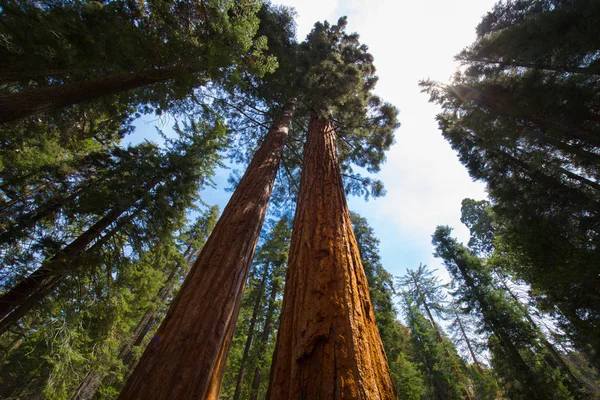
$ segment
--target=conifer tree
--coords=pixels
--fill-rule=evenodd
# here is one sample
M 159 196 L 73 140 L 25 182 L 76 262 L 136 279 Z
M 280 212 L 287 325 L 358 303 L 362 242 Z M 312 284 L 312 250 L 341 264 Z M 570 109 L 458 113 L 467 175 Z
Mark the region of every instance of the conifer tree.
M 153 204 L 135 215 L 100 247 L 86 254 L 80 262 L 83 267 L 65 276 L 42 302 L 0 339 L 2 346 L 16 340 L 20 343 L 9 351 L 2 363 L 2 398 L 73 398 L 80 399 L 91 398 L 99 385 L 102 398 L 113 398 L 121 380 L 135 358 L 135 343 L 153 327 L 144 322 L 158 318 L 173 286 L 179 286 L 180 274 L 185 273 L 185 252 L 193 253 L 202 241 L 216 216 L 213 210 L 201 215 L 194 234 L 182 235 L 185 211 L 180 208 L 188 203 L 186 189 L 195 194 L 195 189 L 189 186 L 190 182 L 179 181 L 175 186 L 170 186 L 162 193 L 149 193 Z M 174 190 L 180 183 L 179 192 Z
M 452 344 L 447 340 L 439 340 L 439 328 L 435 327 L 421 312 L 409 295 L 403 293 L 403 310 L 411 336 L 411 342 L 414 350 L 415 358 L 430 389 L 427 398 L 444 399 L 465 399 L 465 389 L 456 373 L 458 356 Z M 454 356 L 449 356 L 451 351 Z
M 372 59 L 364 45 L 359 45 L 357 34 L 347 35 L 344 31 L 346 20 L 342 17 L 337 25 L 317 24 L 300 48 L 307 67 L 303 80 L 302 103 L 310 105 L 311 111 L 303 157 L 302 174 L 294 225 L 282 312 L 267 399 L 287 399 L 308 397 L 323 398 L 372 398 L 395 398 L 394 388 L 368 294 L 368 286 L 353 233 L 345 196 L 336 144 L 336 130 L 356 147 L 341 147 L 339 157 L 349 163 L 354 162 L 375 172 L 384 158 L 383 152 L 392 142 L 392 132 L 396 125 L 396 109 L 384 104 L 370 93 L 376 81 Z
M 229 3 L 222 5 L 207 1 L 187 3 L 172 1 L 155 2 L 149 1 L 136 2 L 122 1 L 58 3 L 51 1 L 17 3 L 4 0 L 1 5 L 2 33 L 5 40 L 0 48 L 3 68 L 0 102 L 0 123 L 5 123 L 59 108 L 112 95 L 120 95 L 121 102 L 159 111 L 173 107 L 176 102 L 192 94 L 193 89 L 225 75 L 230 79 L 236 79 L 234 75 L 249 67 L 253 72 L 263 73 L 274 68 L 274 60 L 264 58 L 261 53 L 265 46 L 264 40 L 252 41 L 258 24 L 256 16 L 260 4 Z
M 445 339 L 441 329 L 436 322 L 433 316 L 434 312 L 440 318 L 447 312 L 445 295 L 442 291 L 444 287 L 426 266 L 420 265 L 416 271 L 408 270 L 406 275 L 397 282 L 404 289 L 403 294 L 405 303 L 405 314 L 413 335 L 424 335 L 422 339 L 415 338 L 417 343 L 423 346 L 416 351 L 427 351 L 432 345 L 423 345 L 424 341 L 429 339 L 429 332 L 433 332 L 439 345 L 437 348 L 442 351 L 446 360 L 440 363 L 432 354 L 426 361 L 430 374 L 430 380 L 439 398 L 454 398 L 458 393 L 462 393 L 462 398 L 470 399 L 471 397 L 465 377 L 460 369 L 458 356 L 452 343 Z M 431 326 L 427 328 L 423 325 L 422 314 L 416 315 L 424 310 Z M 434 370 L 443 371 L 446 375 L 438 376 L 431 375 Z M 449 368 L 444 372 L 443 368 Z
M 115 153 L 121 157 L 115 160 L 107 160 L 112 167 L 105 170 L 106 176 L 92 177 L 93 185 L 87 186 L 84 193 L 80 195 L 74 207 L 65 209 L 67 213 L 79 214 L 84 217 L 82 227 L 71 232 L 40 255 L 41 266 L 23 278 L 14 272 L 12 278 L 18 282 L 2 295 L 2 319 L 0 323 L 0 332 L 4 333 L 51 292 L 65 276 L 74 275 L 81 268 L 85 268 L 85 258 L 98 251 L 133 219 L 143 219 L 155 212 L 156 225 L 171 224 L 180 219 L 195 198 L 197 189 L 206 184 L 219 159 L 218 151 L 223 147 L 225 136 L 224 126 L 218 120 L 215 126 L 192 122 L 179 129 L 180 137 L 170 142 L 168 151 L 161 152 L 154 146 L 146 144 Z M 158 207 L 168 205 L 172 208 L 166 212 Z
M 151 342 L 120 395 L 120 399 L 144 397 L 150 399 L 166 399 L 174 397 L 195 397 L 206 399 L 218 397 L 227 356 L 243 291 L 280 160 L 282 148 L 287 135 L 293 109 L 293 104 L 284 109 L 253 158 L 246 172 L 224 210 L 206 244 L 200 253 L 157 333 L 158 340 Z M 187 376 L 185 384 L 180 384 L 181 373 Z
M 450 236 L 450 228 L 439 226 L 433 236 L 433 243 L 436 247 L 436 256 L 441 257 L 452 278 L 457 301 L 479 316 L 484 324 L 482 328 L 490 334 L 489 345 L 493 356 L 495 369 L 505 382 L 507 395 L 512 398 L 566 399 L 580 394 L 575 390 L 568 391 L 568 378 L 557 368 L 548 363 L 537 331 L 527 321 L 521 311 L 507 295 L 495 288 L 493 277 L 488 268 L 480 260 Z
M 566 320 L 571 339 L 592 358 L 597 367 L 600 348 L 597 332 L 600 326 L 600 305 L 597 288 L 600 284 L 598 270 L 600 192 L 598 147 L 599 118 L 596 107 L 600 82 L 597 39 L 597 3 L 583 0 L 567 1 L 548 1 L 537 0 L 500 3 L 478 24 L 476 41 L 457 56 L 464 67 L 448 86 L 428 81 L 422 83 L 431 100 L 441 105 L 443 110 L 438 116 L 439 127 L 473 177 L 487 183 L 495 214 L 504 228 L 503 239 L 519 258 L 518 275 L 527 282 L 548 310 L 557 307 Z

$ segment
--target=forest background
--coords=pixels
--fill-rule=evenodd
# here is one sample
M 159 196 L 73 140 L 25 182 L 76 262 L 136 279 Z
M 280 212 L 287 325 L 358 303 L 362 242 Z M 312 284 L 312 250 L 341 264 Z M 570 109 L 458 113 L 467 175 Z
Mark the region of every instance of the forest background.
M 460 221 L 460 203 L 465 198 L 481 200 L 487 197 L 484 183 L 473 181 L 453 150 L 440 133 L 435 117 L 440 110 L 439 106 L 428 102 L 428 95 L 421 92 L 418 81 L 429 78 L 443 82 L 448 82 L 458 66 L 453 57 L 475 40 L 475 27 L 494 4 L 494 0 L 431 0 L 415 2 L 374 0 L 308 0 L 302 1 L 284 0 L 273 3 L 294 7 L 298 15 L 296 19 L 298 40 L 303 40 L 316 21 L 336 21 L 342 15 L 348 15 L 348 32 L 359 32 L 363 43 L 367 44 L 375 59 L 379 81 L 375 92 L 400 109 L 401 127 L 395 132 L 395 143 L 386 154 L 387 160 L 376 177 L 385 184 L 386 196 L 366 200 L 359 196 L 348 196 L 350 209 L 366 218 L 380 241 L 380 252 L 384 266 L 392 275 L 399 276 L 423 263 L 436 270 L 442 280 L 450 281 L 440 259 L 434 257 L 431 236 L 437 225 L 448 225 L 454 228 L 453 235 L 465 243 L 469 241 L 469 231 Z M 207 188 L 200 194 L 205 202 L 223 209 L 232 193 L 225 190 L 231 169 L 219 168 L 214 179 L 216 188 Z M 144 140 L 160 140 L 155 130 L 156 116 L 147 116 L 138 121 L 135 132 L 125 138 L 124 142 L 138 143 Z M 173 123 L 167 117 L 159 122 L 166 133 Z M 229 165 L 234 169 L 244 171 L 245 165 Z

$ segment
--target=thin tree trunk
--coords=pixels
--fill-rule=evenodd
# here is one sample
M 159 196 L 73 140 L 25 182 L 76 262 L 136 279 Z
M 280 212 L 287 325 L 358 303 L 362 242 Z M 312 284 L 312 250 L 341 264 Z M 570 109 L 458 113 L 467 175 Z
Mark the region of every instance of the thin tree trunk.
M 416 278 L 413 273 L 412 277 L 415 284 L 415 287 L 428 316 L 431 323 L 436 333 L 437 339 L 440 344 L 443 344 L 444 341 L 440 331 L 434 319 L 429 307 L 422 294 L 420 287 Z M 465 399 L 470 400 L 470 396 L 468 392 L 468 387 L 454 362 L 455 360 L 447 349 L 443 347 L 445 357 L 449 359 L 451 363 L 451 367 L 455 376 L 456 380 L 461 383 L 464 390 Z
M 128 73 L 114 76 L 104 77 L 89 81 L 82 81 L 64 84 L 57 84 L 35 89 L 31 89 L 9 94 L 0 95 L 0 124 L 13 121 L 59 108 L 93 100 L 104 96 L 111 95 L 152 84 L 167 81 L 175 76 L 175 68 L 156 71 Z
M 267 261 L 264 266 L 259 289 L 254 303 L 253 310 L 249 326 L 244 349 L 241 362 L 240 369 L 237 376 L 235 394 L 234 392 L 233 400 L 239 400 L 241 395 L 243 383 L 245 375 L 246 365 L 248 358 L 254 335 L 255 328 L 258 317 L 259 311 L 268 273 L 269 264 Z
M 274 276 L 272 278 L 271 291 L 269 297 L 268 309 L 265 318 L 265 322 L 261 336 L 261 342 L 257 354 L 257 365 L 255 369 L 250 393 L 249 400 L 257 400 L 261 379 L 261 373 L 260 364 L 264 358 L 266 351 L 269 338 L 271 333 L 276 304 L 276 299 L 280 290 L 280 286 L 276 279 L 280 275 Z M 280 265 L 276 268 L 279 269 Z
M 332 120 L 319 119 L 313 112 L 310 121 L 305 148 L 300 191 L 294 222 L 281 318 L 267 398 L 274 400 L 309 399 L 397 399 L 382 342 L 380 338 L 369 293 L 367 280 L 362 265 L 358 247 L 353 233 L 336 151 L 336 137 Z
M 523 313 L 525 317 L 532 327 L 539 333 L 540 339 L 543 345 L 547 350 L 556 364 L 568 378 L 575 389 L 580 389 L 583 387 L 583 383 L 573 372 L 571 368 L 560 354 L 555 348 L 547 339 L 539 327 L 530 315 L 528 311 L 518 298 L 513 292 L 505 281 L 504 277 L 498 274 L 503 287 L 507 292 L 515 301 L 517 306 Z
M 100 238 L 102 231 L 115 222 L 126 209 L 119 208 L 110 212 L 100 220 L 48 261 L 0 298 L 0 336 L 4 333 L 51 292 L 65 275 L 62 269 L 70 267 L 72 261 L 82 255 L 88 245 L 95 239 L 100 239 L 87 251 L 92 252 L 102 245 L 118 232 L 139 210 L 122 219 L 110 232 Z
M 526 387 L 533 387 L 533 383 L 536 381 L 535 376 L 529 365 L 525 362 L 510 336 L 507 333 L 502 324 L 497 321 L 496 318 L 491 318 L 483 314 L 484 323 L 488 325 L 495 336 L 497 337 L 512 363 Z M 467 285 L 473 289 L 477 299 L 482 309 L 491 309 L 472 278 L 465 269 L 465 265 L 461 262 L 457 262 L 457 266 Z M 535 399 L 540 398 L 533 391 L 528 391 Z
M 474 363 L 479 371 L 480 372 L 482 372 L 481 366 L 474 352 L 469 339 L 465 331 L 459 316 L 457 312 L 455 311 L 454 311 L 461 333 L 467 345 L 470 354 L 472 358 Z
M 119 400 L 134 399 L 156 400 L 163 399 L 218 399 L 223 373 L 248 273 L 279 165 L 284 144 L 293 114 L 293 104 L 289 104 L 284 110 L 282 117 L 273 127 L 258 150 L 201 252 L 178 294 L 172 303 L 155 337 L 150 343 L 120 395 Z

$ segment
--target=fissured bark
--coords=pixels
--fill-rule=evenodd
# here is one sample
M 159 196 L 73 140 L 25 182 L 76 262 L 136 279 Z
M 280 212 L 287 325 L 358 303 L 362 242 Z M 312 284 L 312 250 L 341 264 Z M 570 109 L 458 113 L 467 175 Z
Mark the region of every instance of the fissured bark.
M 312 114 L 305 149 L 299 199 L 294 222 L 281 318 L 267 399 L 276 400 L 307 399 L 313 400 L 326 399 L 396 399 L 387 361 L 378 331 L 358 248 L 352 228 L 337 157 L 333 123 Z
M 181 288 L 171 305 L 163 322 L 142 357 L 119 397 L 119 400 L 218 399 L 225 365 L 249 269 L 266 211 L 293 112 L 293 105 L 289 105 L 284 111 L 283 116 L 269 133 L 258 150 Z

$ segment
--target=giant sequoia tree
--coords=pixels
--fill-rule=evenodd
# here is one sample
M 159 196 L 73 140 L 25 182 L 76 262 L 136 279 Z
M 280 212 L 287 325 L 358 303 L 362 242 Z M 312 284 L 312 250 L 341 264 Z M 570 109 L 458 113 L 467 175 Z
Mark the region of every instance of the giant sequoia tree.
M 158 2 L 100 1 L 67 2 L 57 3 L 53 1 L 31 2 L 2 1 L 0 16 L 2 35 L 5 39 L 0 47 L 2 63 L 0 106 L 0 124 L 66 106 L 119 94 L 121 102 L 161 111 L 172 106 L 178 101 L 192 94 L 194 88 L 227 75 L 231 81 L 236 79 L 232 72 L 250 67 L 255 72 L 272 69 L 274 60 L 263 58 L 260 52 L 266 43 L 260 39 L 251 51 L 258 22 L 256 15 L 260 4 L 231 2 L 223 4 L 207 1 L 189 2 L 167 1 Z
M 250 265 L 267 207 L 293 110 L 291 105 L 283 111 L 252 160 L 244 176 L 238 185 L 168 312 L 156 335 L 161 339 L 151 342 L 121 394 L 120 399 L 138 398 L 161 399 L 179 397 L 218 398 L 225 363 Z M 187 377 L 184 383 L 180 382 L 181 373 Z
M 441 130 L 473 177 L 487 182 L 495 213 L 504 228 L 503 237 L 521 259 L 515 272 L 532 286 L 540 301 L 549 310 L 556 306 L 569 323 L 565 325 L 575 343 L 598 360 L 600 345 L 597 332 L 600 328 L 599 265 L 600 231 L 600 178 L 598 92 L 600 83 L 598 49 L 598 3 L 588 1 L 548 1 L 534 0 L 499 4 L 479 23 L 477 41 L 458 56 L 465 66 L 464 73 L 458 73 L 449 86 L 424 81 L 424 89 L 443 110 L 437 117 Z
M 395 394 L 382 343 L 377 328 L 368 292 L 368 285 L 353 232 L 346 202 L 339 160 L 355 162 L 375 172 L 383 159 L 383 151 L 391 144 L 396 112 L 391 106 L 384 106 L 370 92 L 376 81 L 372 59 L 365 46 L 359 44 L 357 35 L 343 32 L 347 21 L 340 19 L 337 25 L 317 24 L 301 48 L 303 62 L 308 66 L 303 81 L 302 101 L 311 111 L 303 157 L 302 174 L 294 223 L 282 313 L 267 399 L 317 398 L 394 398 Z M 337 135 L 344 136 L 348 141 L 338 155 Z

